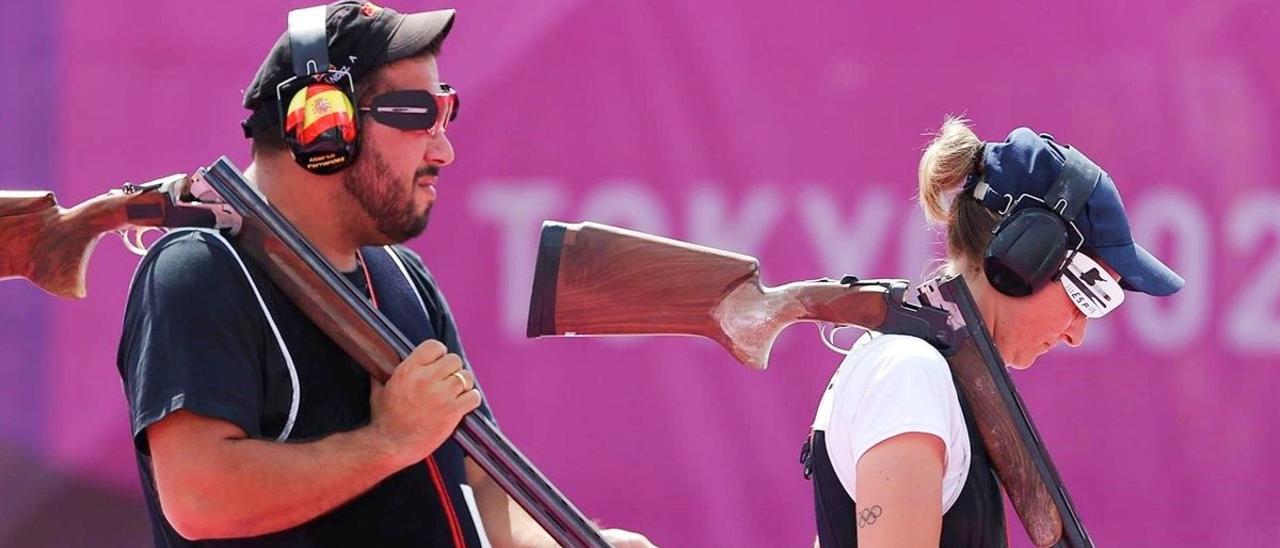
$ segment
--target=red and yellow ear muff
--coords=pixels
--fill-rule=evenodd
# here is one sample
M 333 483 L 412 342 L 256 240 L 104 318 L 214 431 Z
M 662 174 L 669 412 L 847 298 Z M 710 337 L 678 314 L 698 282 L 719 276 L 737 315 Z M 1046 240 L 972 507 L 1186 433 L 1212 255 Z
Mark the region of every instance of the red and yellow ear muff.
M 294 93 L 287 106 L 282 127 L 284 136 L 300 165 L 310 171 L 321 174 L 329 174 L 340 170 L 354 161 L 358 136 L 356 110 L 350 96 L 336 85 L 325 83 L 314 83 L 303 88 Z

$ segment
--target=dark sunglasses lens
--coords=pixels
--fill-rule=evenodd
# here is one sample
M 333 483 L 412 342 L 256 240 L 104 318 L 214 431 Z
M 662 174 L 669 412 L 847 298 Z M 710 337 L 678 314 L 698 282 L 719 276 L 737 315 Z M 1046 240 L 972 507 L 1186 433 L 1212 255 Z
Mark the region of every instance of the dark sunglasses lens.
M 383 124 L 405 130 L 419 130 L 431 128 L 434 124 L 438 115 L 438 108 L 432 94 L 425 90 L 403 90 L 385 93 L 374 97 L 371 103 L 372 114 L 375 120 Z

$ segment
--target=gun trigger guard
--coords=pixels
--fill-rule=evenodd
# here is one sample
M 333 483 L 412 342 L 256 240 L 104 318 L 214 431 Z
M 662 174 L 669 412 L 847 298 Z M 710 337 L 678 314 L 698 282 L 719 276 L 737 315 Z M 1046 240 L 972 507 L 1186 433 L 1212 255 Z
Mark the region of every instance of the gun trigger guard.
M 837 345 L 835 339 L 836 334 L 839 330 L 856 327 L 848 325 L 839 325 L 829 322 L 817 322 L 820 337 L 824 345 L 833 352 L 847 356 L 852 353 L 852 348 L 842 348 Z
M 148 232 L 153 231 L 167 232 L 164 228 L 156 227 L 131 227 L 115 231 L 121 238 L 126 249 L 132 253 L 139 256 L 145 256 L 149 250 L 142 237 Z

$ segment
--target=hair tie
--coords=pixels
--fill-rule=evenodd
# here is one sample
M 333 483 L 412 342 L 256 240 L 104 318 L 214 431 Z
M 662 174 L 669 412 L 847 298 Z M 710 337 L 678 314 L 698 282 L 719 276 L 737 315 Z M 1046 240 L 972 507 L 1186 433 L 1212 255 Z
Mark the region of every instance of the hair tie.
M 974 157 L 970 172 L 966 177 L 963 187 L 963 191 L 968 192 L 973 190 L 981 179 L 984 165 L 985 148 L 987 143 L 982 143 Z

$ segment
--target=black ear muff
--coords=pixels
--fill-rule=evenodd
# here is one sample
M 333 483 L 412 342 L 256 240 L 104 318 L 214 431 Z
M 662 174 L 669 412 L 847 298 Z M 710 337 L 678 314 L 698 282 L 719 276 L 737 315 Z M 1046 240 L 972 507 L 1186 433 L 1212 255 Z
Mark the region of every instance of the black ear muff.
M 1028 208 L 1020 211 L 1006 219 L 999 228 L 988 248 L 984 258 L 984 270 L 991 285 L 1003 294 L 1017 297 L 1030 295 L 1041 288 L 1053 278 L 1061 267 L 1068 248 L 1066 223 L 1054 212 L 1040 208 Z
M 1053 142 L 1052 137 L 1042 134 L 1043 138 L 1060 153 L 1064 161 L 1060 174 L 1042 198 L 1025 194 L 1016 198 L 1008 194 L 990 193 L 985 182 L 975 187 L 975 198 L 993 211 L 998 207 L 983 201 L 992 198 L 1003 205 L 1000 214 L 1007 215 L 997 228 L 984 256 L 984 272 L 991 285 L 1003 294 L 1018 297 L 1031 295 L 1056 277 L 1065 267 L 1069 252 L 1076 252 L 1084 245 L 1084 236 L 1075 224 L 1076 217 L 1082 212 L 1101 175 L 1101 169 L 1076 149 Z

